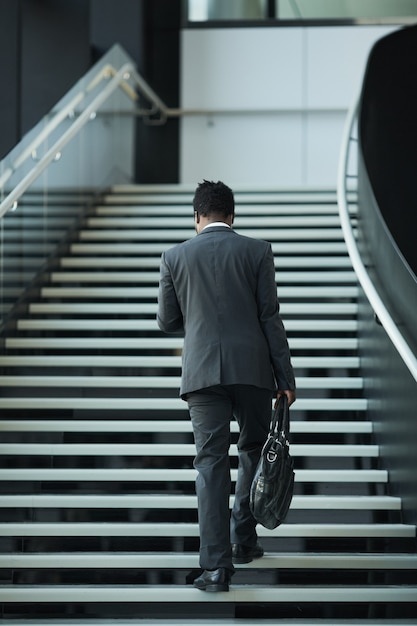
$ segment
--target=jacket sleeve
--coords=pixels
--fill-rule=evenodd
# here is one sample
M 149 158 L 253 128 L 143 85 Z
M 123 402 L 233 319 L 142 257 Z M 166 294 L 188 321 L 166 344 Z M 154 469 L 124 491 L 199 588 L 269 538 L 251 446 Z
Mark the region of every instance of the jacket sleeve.
M 158 301 L 157 322 L 159 327 L 163 332 L 168 333 L 183 334 L 184 330 L 183 318 L 176 294 L 170 270 L 165 257 L 165 253 L 163 253 L 161 258 L 160 271 L 160 279 L 159 284 Z
M 280 314 L 280 307 L 277 295 L 274 261 L 271 245 L 268 245 L 259 269 L 257 292 L 258 316 L 261 327 L 268 344 L 271 362 L 273 369 L 278 389 L 282 390 L 295 389 L 295 380 L 286 333 Z

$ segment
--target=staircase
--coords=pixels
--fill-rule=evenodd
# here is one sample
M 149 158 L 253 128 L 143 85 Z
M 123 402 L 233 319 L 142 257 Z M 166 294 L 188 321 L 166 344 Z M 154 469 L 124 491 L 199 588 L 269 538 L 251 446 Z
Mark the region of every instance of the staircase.
M 40 289 L 8 333 L 0 359 L 1 376 L 0 555 L 2 624 L 108 623 L 193 624 L 264 624 L 366 623 L 371 624 L 417 623 L 417 578 L 416 527 L 402 523 L 400 498 L 390 495 L 388 473 L 381 464 L 367 410 L 357 351 L 357 284 L 342 237 L 334 192 L 236 191 L 236 231 L 270 241 L 276 258 L 278 291 L 297 378 L 298 398 L 291 410 L 291 449 L 296 465 L 296 492 L 287 522 L 273 531 L 258 528 L 267 555 L 261 560 L 237 567 L 230 593 L 206 594 L 186 584 L 188 572 L 198 569 L 198 534 L 193 466 L 194 445 L 186 404 L 178 398 L 181 339 L 162 335 L 155 322 L 160 253 L 168 247 L 193 236 L 192 190 L 184 187 L 116 187 L 86 212 L 81 228 Z M 236 477 L 236 447 L 231 445 L 232 477 Z

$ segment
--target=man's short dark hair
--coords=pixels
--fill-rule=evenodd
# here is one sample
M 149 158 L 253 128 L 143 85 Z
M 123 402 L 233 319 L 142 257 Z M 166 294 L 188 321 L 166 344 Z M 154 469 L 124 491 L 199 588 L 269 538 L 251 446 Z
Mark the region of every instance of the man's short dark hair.
M 234 214 L 235 207 L 233 191 L 221 181 L 215 182 L 205 180 L 199 184 L 195 192 L 193 203 L 194 211 L 199 215 L 206 216 L 214 215 L 225 218 L 230 215 Z

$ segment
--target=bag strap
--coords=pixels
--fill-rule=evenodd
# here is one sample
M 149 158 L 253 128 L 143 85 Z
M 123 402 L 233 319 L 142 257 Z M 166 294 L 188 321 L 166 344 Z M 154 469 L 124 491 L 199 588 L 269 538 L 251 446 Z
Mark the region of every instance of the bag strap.
M 287 396 L 285 394 L 280 397 L 278 401 L 271 420 L 271 424 L 270 435 L 277 433 L 283 432 L 286 438 L 288 437 L 290 430 L 289 409 Z

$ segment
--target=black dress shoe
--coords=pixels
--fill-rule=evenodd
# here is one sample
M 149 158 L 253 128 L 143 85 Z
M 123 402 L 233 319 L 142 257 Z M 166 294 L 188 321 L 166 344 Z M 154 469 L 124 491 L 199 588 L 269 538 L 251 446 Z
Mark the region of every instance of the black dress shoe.
M 219 568 L 212 571 L 208 570 L 204 570 L 202 574 L 197 578 L 194 581 L 193 585 L 198 589 L 209 592 L 225 592 L 229 591 L 229 585 L 232 573 L 226 568 Z
M 264 551 L 259 542 L 256 545 L 252 547 L 239 544 L 232 544 L 232 562 L 235 564 L 243 564 L 248 563 L 263 556 Z

